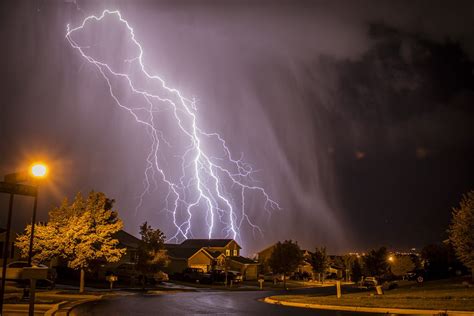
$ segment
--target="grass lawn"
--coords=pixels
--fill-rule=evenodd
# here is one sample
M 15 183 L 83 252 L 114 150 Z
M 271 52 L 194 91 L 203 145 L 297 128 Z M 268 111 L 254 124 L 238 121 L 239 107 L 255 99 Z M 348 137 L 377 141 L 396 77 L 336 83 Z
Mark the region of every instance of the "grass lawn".
M 259 290 L 259 282 L 256 280 L 248 281 L 244 281 L 241 283 L 233 284 L 232 288 L 228 286 L 226 288 L 223 282 L 217 282 L 210 284 L 204 284 L 190 282 L 178 281 L 174 280 L 170 282 L 180 285 L 199 288 L 210 288 L 224 290 L 244 291 L 255 290 Z M 300 281 L 287 280 L 286 285 L 288 289 L 296 289 L 314 286 L 322 286 L 317 283 L 306 282 Z M 263 285 L 263 290 L 284 290 L 283 286 L 283 282 L 278 282 L 276 285 L 272 282 L 266 281 Z
M 347 294 L 343 294 L 341 299 L 337 299 L 335 295 L 328 296 L 306 295 L 281 295 L 271 297 L 274 299 L 302 303 L 307 303 L 331 305 L 374 307 L 404 308 L 425 309 L 442 309 L 455 310 L 474 311 L 474 287 L 468 287 L 462 284 L 461 279 L 455 280 L 447 280 L 427 282 L 422 286 L 419 286 L 413 282 L 408 282 L 401 284 L 399 288 L 389 291 L 385 291 L 385 295 L 374 295 L 375 291 Z

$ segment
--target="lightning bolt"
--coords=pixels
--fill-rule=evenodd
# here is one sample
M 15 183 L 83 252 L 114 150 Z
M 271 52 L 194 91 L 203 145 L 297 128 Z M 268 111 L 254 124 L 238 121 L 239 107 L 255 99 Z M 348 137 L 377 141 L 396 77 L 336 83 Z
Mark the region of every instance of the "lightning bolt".
M 217 133 L 206 132 L 199 126 L 197 118 L 198 112 L 196 100 L 187 98 L 178 90 L 170 87 L 160 76 L 150 74 L 143 61 L 143 48 L 136 38 L 134 30 L 118 11 L 105 10 L 98 16 L 92 15 L 85 18 L 79 26 L 72 28 L 68 23 L 66 37 L 70 44 L 86 61 L 94 66 L 106 82 L 110 95 L 117 105 L 128 112 L 136 122 L 145 127 L 151 140 L 144 173 L 144 191 L 140 194 L 136 212 L 141 207 L 145 196 L 151 193 L 153 187 L 157 188 L 158 178 L 169 188 L 165 200 L 165 210 L 172 215 L 175 232 L 169 240 L 177 240 L 186 239 L 194 236 L 192 231 L 193 213 L 198 210 L 204 211 L 207 228 L 207 237 L 211 238 L 216 234 L 215 230 L 218 223 L 223 227 L 219 235 L 239 240 L 242 225 L 247 224 L 255 232 L 263 234 L 262 229 L 252 221 L 246 210 L 245 197 L 249 192 L 256 192 L 262 196 L 263 210 L 269 213 L 275 209 L 280 209 L 279 204 L 273 200 L 261 186 L 256 185 L 252 175 L 256 172 L 250 164 L 243 161 L 243 155 L 237 159 L 233 157 L 225 140 Z M 124 59 L 122 65 L 128 65 L 128 70 L 124 70 L 115 63 L 108 63 L 90 53 L 91 46 L 81 46 L 78 42 L 87 25 L 94 23 L 105 23 L 104 18 L 112 18 L 125 26 L 131 46 L 136 52 L 132 57 Z M 166 111 L 171 114 L 180 137 L 179 142 L 174 136 L 170 140 L 158 123 L 156 117 Z M 172 157 L 180 162 L 179 176 L 173 175 L 162 158 L 171 149 L 177 150 L 179 154 Z M 122 91 L 116 88 L 117 83 L 124 83 L 136 98 L 131 101 L 120 95 Z M 219 156 L 212 152 L 204 143 L 211 143 L 219 149 Z

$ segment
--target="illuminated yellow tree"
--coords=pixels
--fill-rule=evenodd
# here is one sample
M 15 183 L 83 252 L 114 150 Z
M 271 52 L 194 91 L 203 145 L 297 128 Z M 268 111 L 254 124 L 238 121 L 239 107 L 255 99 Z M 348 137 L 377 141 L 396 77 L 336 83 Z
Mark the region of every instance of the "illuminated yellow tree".
M 35 235 L 33 247 L 33 262 L 42 263 L 47 262 L 56 257 L 66 259 L 69 268 L 80 270 L 80 292 L 84 292 L 84 272 L 95 263 L 103 261 L 110 262 L 117 262 L 125 252 L 125 249 L 117 248 L 119 241 L 111 236 L 123 227 L 122 221 L 118 218 L 117 211 L 112 211 L 113 200 L 108 200 L 103 192 L 91 192 L 86 200 L 79 193 L 71 204 L 66 200 L 58 207 L 49 212 L 49 221 L 45 224 L 40 224 L 35 227 Z M 24 234 L 18 236 L 16 244 L 25 258 L 28 254 L 31 226 L 27 225 Z
M 453 208 L 452 217 L 452 221 L 448 231 L 449 233 L 449 238 L 454 248 L 456 254 L 460 261 L 467 267 L 471 269 L 472 278 L 474 281 L 474 191 L 471 191 L 462 197 L 459 208 Z

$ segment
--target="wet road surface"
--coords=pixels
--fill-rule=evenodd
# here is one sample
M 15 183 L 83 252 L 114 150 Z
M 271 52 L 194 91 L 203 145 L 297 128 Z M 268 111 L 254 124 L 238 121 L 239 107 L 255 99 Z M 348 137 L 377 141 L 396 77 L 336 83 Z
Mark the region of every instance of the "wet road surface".
M 147 295 L 141 294 L 115 297 L 85 304 L 73 310 L 70 314 L 83 316 L 90 315 L 262 315 L 266 316 L 277 315 L 309 315 L 332 316 L 367 315 L 388 315 L 386 314 L 364 313 L 333 311 L 288 307 L 264 303 L 258 300 L 269 295 L 286 294 L 282 292 L 258 291 L 223 291 L 201 290 L 197 292 L 186 292 L 157 295 Z M 322 294 L 332 289 L 322 288 L 291 291 L 291 294 L 311 293 Z

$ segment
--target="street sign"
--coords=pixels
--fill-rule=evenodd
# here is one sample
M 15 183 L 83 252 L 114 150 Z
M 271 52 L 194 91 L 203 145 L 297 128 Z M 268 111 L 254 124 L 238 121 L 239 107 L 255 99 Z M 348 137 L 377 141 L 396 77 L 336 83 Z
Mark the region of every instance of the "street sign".
M 24 172 L 21 172 L 11 173 L 4 176 L 4 181 L 7 182 L 12 183 L 16 183 L 27 182 L 29 179 L 30 178 L 28 172 L 22 171 Z
M 35 279 L 39 280 L 46 279 L 48 278 L 48 274 L 49 268 L 45 267 L 26 267 L 22 269 L 22 279 Z
M 29 185 L 19 184 L 4 182 L 0 182 L 0 192 L 3 193 L 22 195 L 35 197 L 37 194 L 37 187 Z

